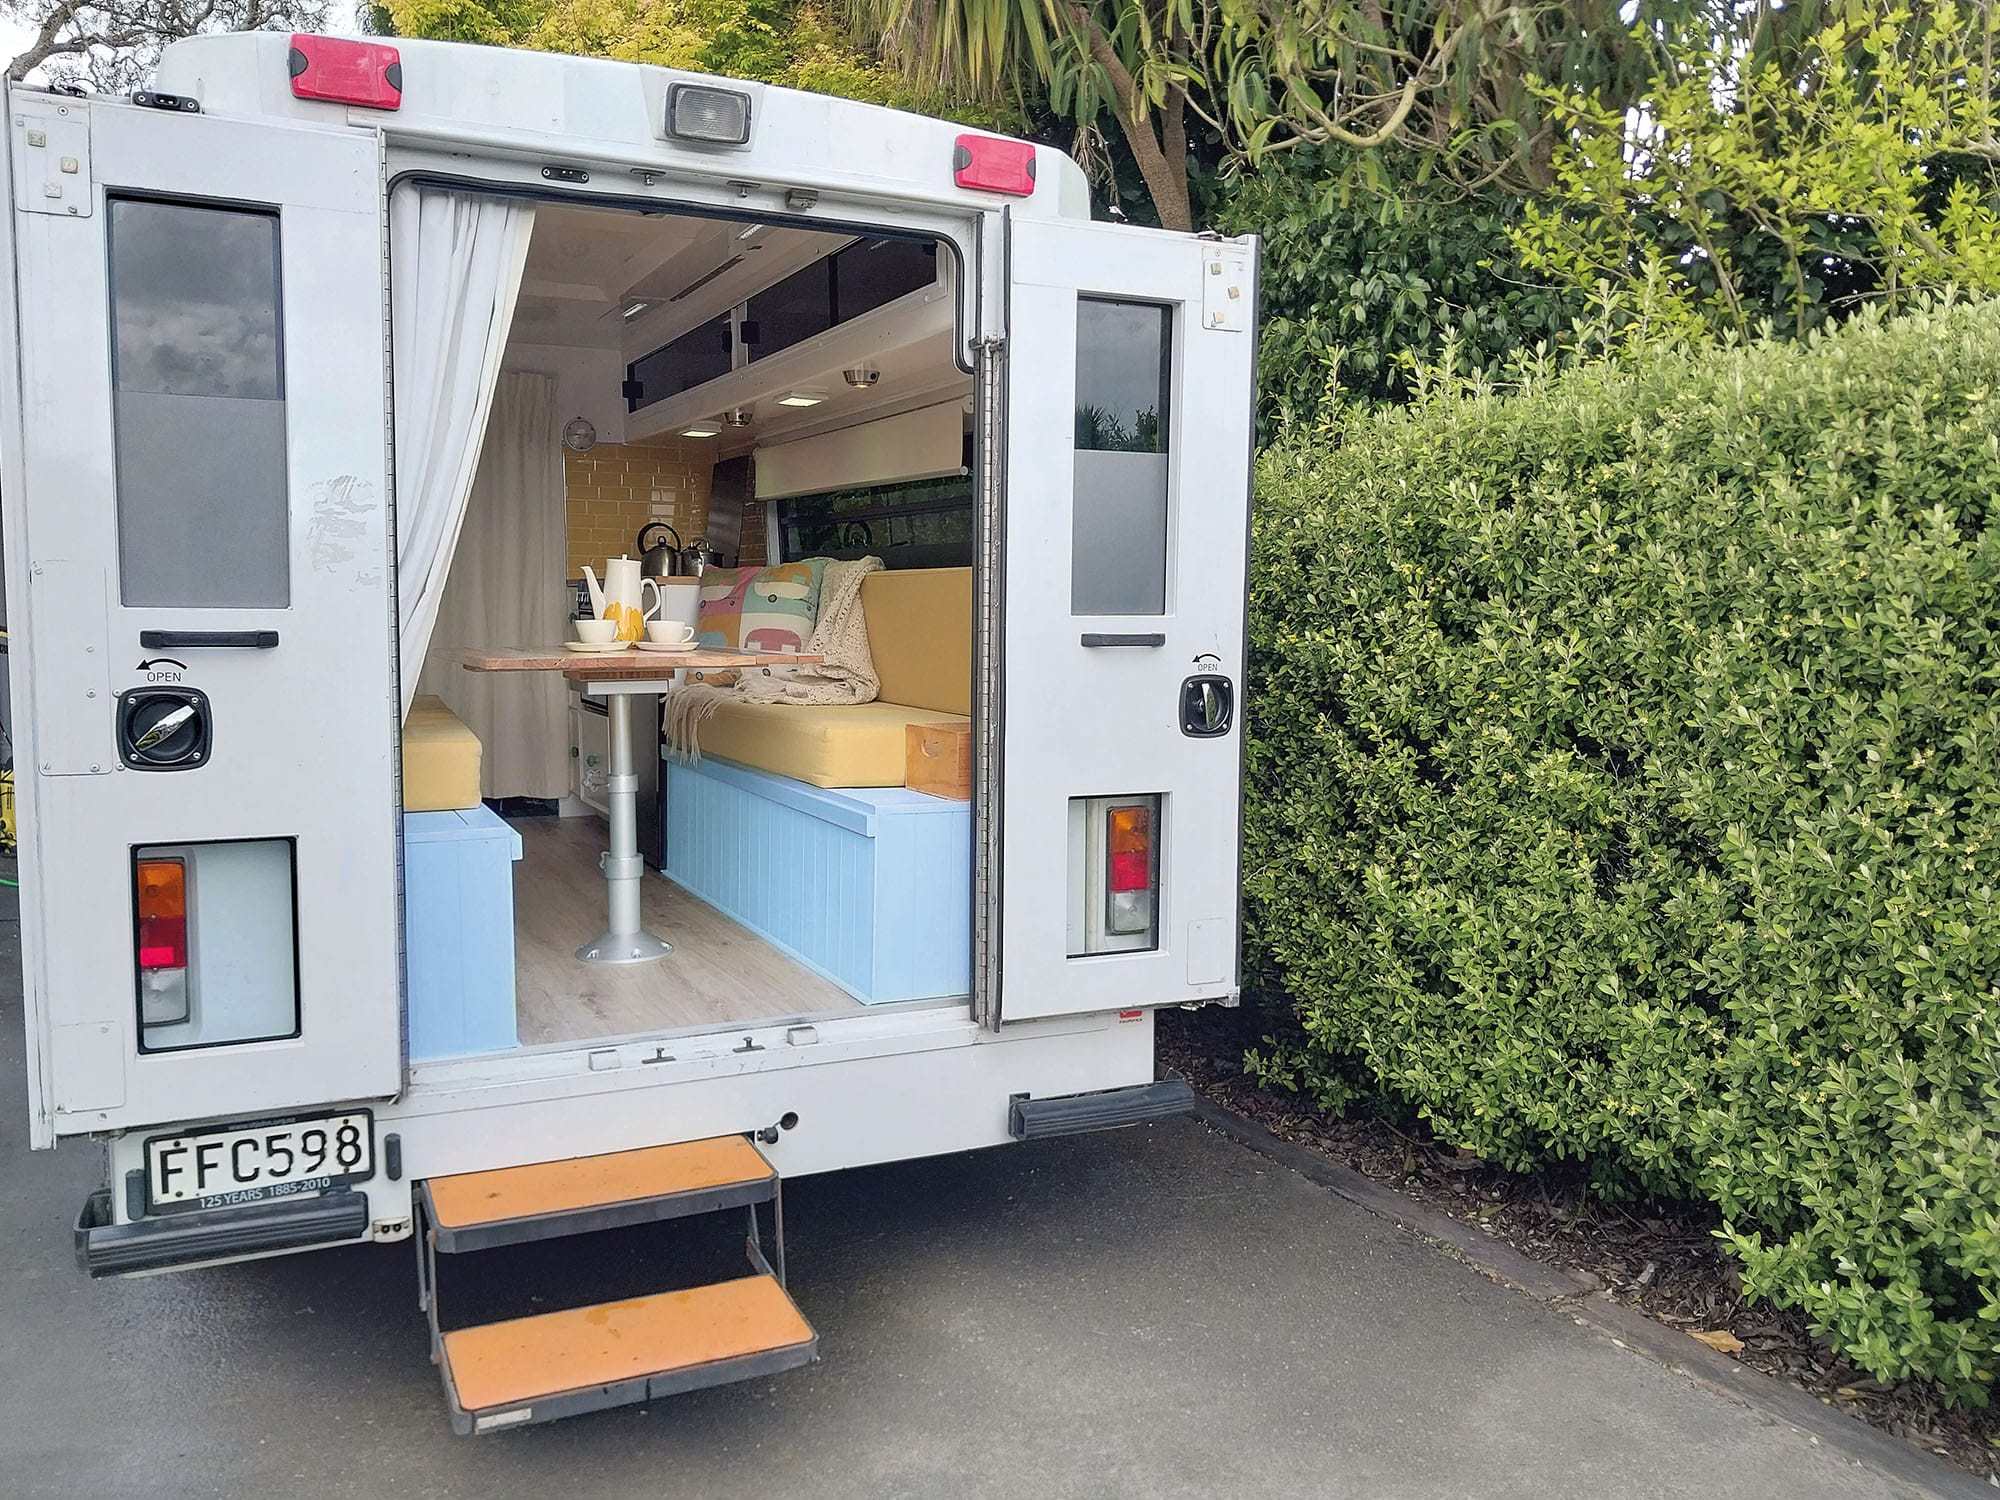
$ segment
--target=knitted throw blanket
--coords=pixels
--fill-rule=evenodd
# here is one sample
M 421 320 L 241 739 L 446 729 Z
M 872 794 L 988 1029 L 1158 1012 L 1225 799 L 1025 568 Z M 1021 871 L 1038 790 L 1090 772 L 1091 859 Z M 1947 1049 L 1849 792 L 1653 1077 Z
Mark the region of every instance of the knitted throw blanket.
M 731 686 L 684 682 L 664 695 L 664 729 L 667 740 L 684 760 L 699 760 L 698 727 L 723 702 L 736 698 L 749 701 L 826 705 L 860 704 L 874 701 L 880 692 L 859 595 L 864 577 L 884 568 L 880 558 L 865 557 L 856 561 L 830 561 L 823 579 L 818 616 L 805 652 L 823 657 L 823 662 L 791 668 L 751 669 Z

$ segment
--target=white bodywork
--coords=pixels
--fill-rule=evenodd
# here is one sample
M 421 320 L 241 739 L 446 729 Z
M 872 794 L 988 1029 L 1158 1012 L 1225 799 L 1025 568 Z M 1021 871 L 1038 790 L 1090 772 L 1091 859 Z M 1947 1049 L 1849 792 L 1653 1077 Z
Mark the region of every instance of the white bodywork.
M 1255 245 L 1096 224 L 1075 164 L 1040 147 L 1034 193 L 1010 199 L 953 184 L 953 124 L 751 84 L 752 140 L 739 150 L 678 144 L 663 132 L 668 70 L 544 54 L 402 41 L 402 106 L 393 112 L 293 98 L 282 35 L 194 39 L 168 49 L 155 88 L 200 102 L 198 115 L 13 90 L 10 101 L 7 341 L 21 353 L 0 372 L 4 488 L 33 1142 L 109 1133 L 112 1181 L 140 1164 L 145 1135 L 190 1122 L 364 1103 L 401 1150 L 402 1178 L 368 1185 L 376 1234 L 405 1233 L 414 1178 L 750 1130 L 798 1117 L 768 1150 L 783 1173 L 796 1174 L 1006 1142 L 1009 1097 L 1087 1093 L 1151 1079 L 1152 1006 L 1235 997 L 1241 720 L 1216 739 L 1180 733 L 1181 681 L 1206 670 L 1241 684 Z M 933 233 L 956 251 L 958 363 L 974 370 L 987 480 L 979 562 L 979 917 L 972 1005 L 896 1007 L 812 1025 L 750 1025 L 712 1036 L 551 1048 L 410 1068 L 399 1029 L 397 686 L 386 344 L 386 192 L 409 177 L 611 203 Z M 281 217 L 291 597 L 286 607 L 195 611 L 122 605 L 111 431 L 105 203 L 119 192 L 270 207 Z M 131 858 L 135 846 L 251 837 L 295 840 L 301 1025 L 297 1037 L 142 1054 L 133 999 Z M 1158 304 L 1173 316 L 1164 609 L 1144 618 L 1071 613 L 1078 295 Z M 1066 845 L 1071 798 L 1158 795 L 1164 839 L 1156 948 L 1071 958 L 1064 930 L 1076 883 Z M 159 776 L 121 768 L 111 735 L 115 695 L 150 680 L 139 630 L 275 629 L 276 649 L 201 651 L 185 670 L 216 707 L 216 755 L 201 769 Z M 1157 633 L 1159 643 L 1093 650 L 1084 635 Z

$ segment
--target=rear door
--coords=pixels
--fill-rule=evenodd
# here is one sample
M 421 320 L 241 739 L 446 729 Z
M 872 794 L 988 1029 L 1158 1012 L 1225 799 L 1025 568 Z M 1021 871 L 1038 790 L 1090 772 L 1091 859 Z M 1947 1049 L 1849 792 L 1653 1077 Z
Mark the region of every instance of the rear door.
M 296 1109 L 396 1092 L 399 1080 L 393 653 L 379 142 L 367 133 L 256 123 L 18 91 L 8 98 L 8 204 L 19 365 L 7 379 L 5 511 L 35 1137 Z
M 1257 245 L 1116 226 L 1015 220 L 1010 227 L 1006 342 L 998 1016 L 1005 1021 L 1232 997 L 1238 992 L 1241 717 Z

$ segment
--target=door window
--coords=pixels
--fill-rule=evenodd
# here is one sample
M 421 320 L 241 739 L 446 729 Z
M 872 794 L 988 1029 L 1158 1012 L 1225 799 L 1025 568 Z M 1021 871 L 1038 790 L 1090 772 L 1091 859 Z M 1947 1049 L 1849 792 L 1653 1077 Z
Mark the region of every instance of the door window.
M 267 210 L 115 197 L 108 204 L 114 422 L 121 599 L 126 606 L 285 607 L 289 602 L 289 539 L 278 215 Z
M 1172 309 L 1160 305 L 1084 297 L 1078 301 L 1074 492 L 1072 527 L 1072 613 L 1079 615 L 1157 615 L 1165 612 L 1168 500 L 1169 383 Z

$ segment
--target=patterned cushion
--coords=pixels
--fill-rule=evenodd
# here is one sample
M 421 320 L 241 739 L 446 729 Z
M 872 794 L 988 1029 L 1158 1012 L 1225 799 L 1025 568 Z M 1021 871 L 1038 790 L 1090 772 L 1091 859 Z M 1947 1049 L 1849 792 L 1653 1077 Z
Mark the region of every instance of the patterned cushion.
M 822 558 L 761 568 L 711 569 L 703 575 L 698 624 L 698 642 L 705 647 L 766 651 L 801 650 L 812 635 L 827 561 Z

